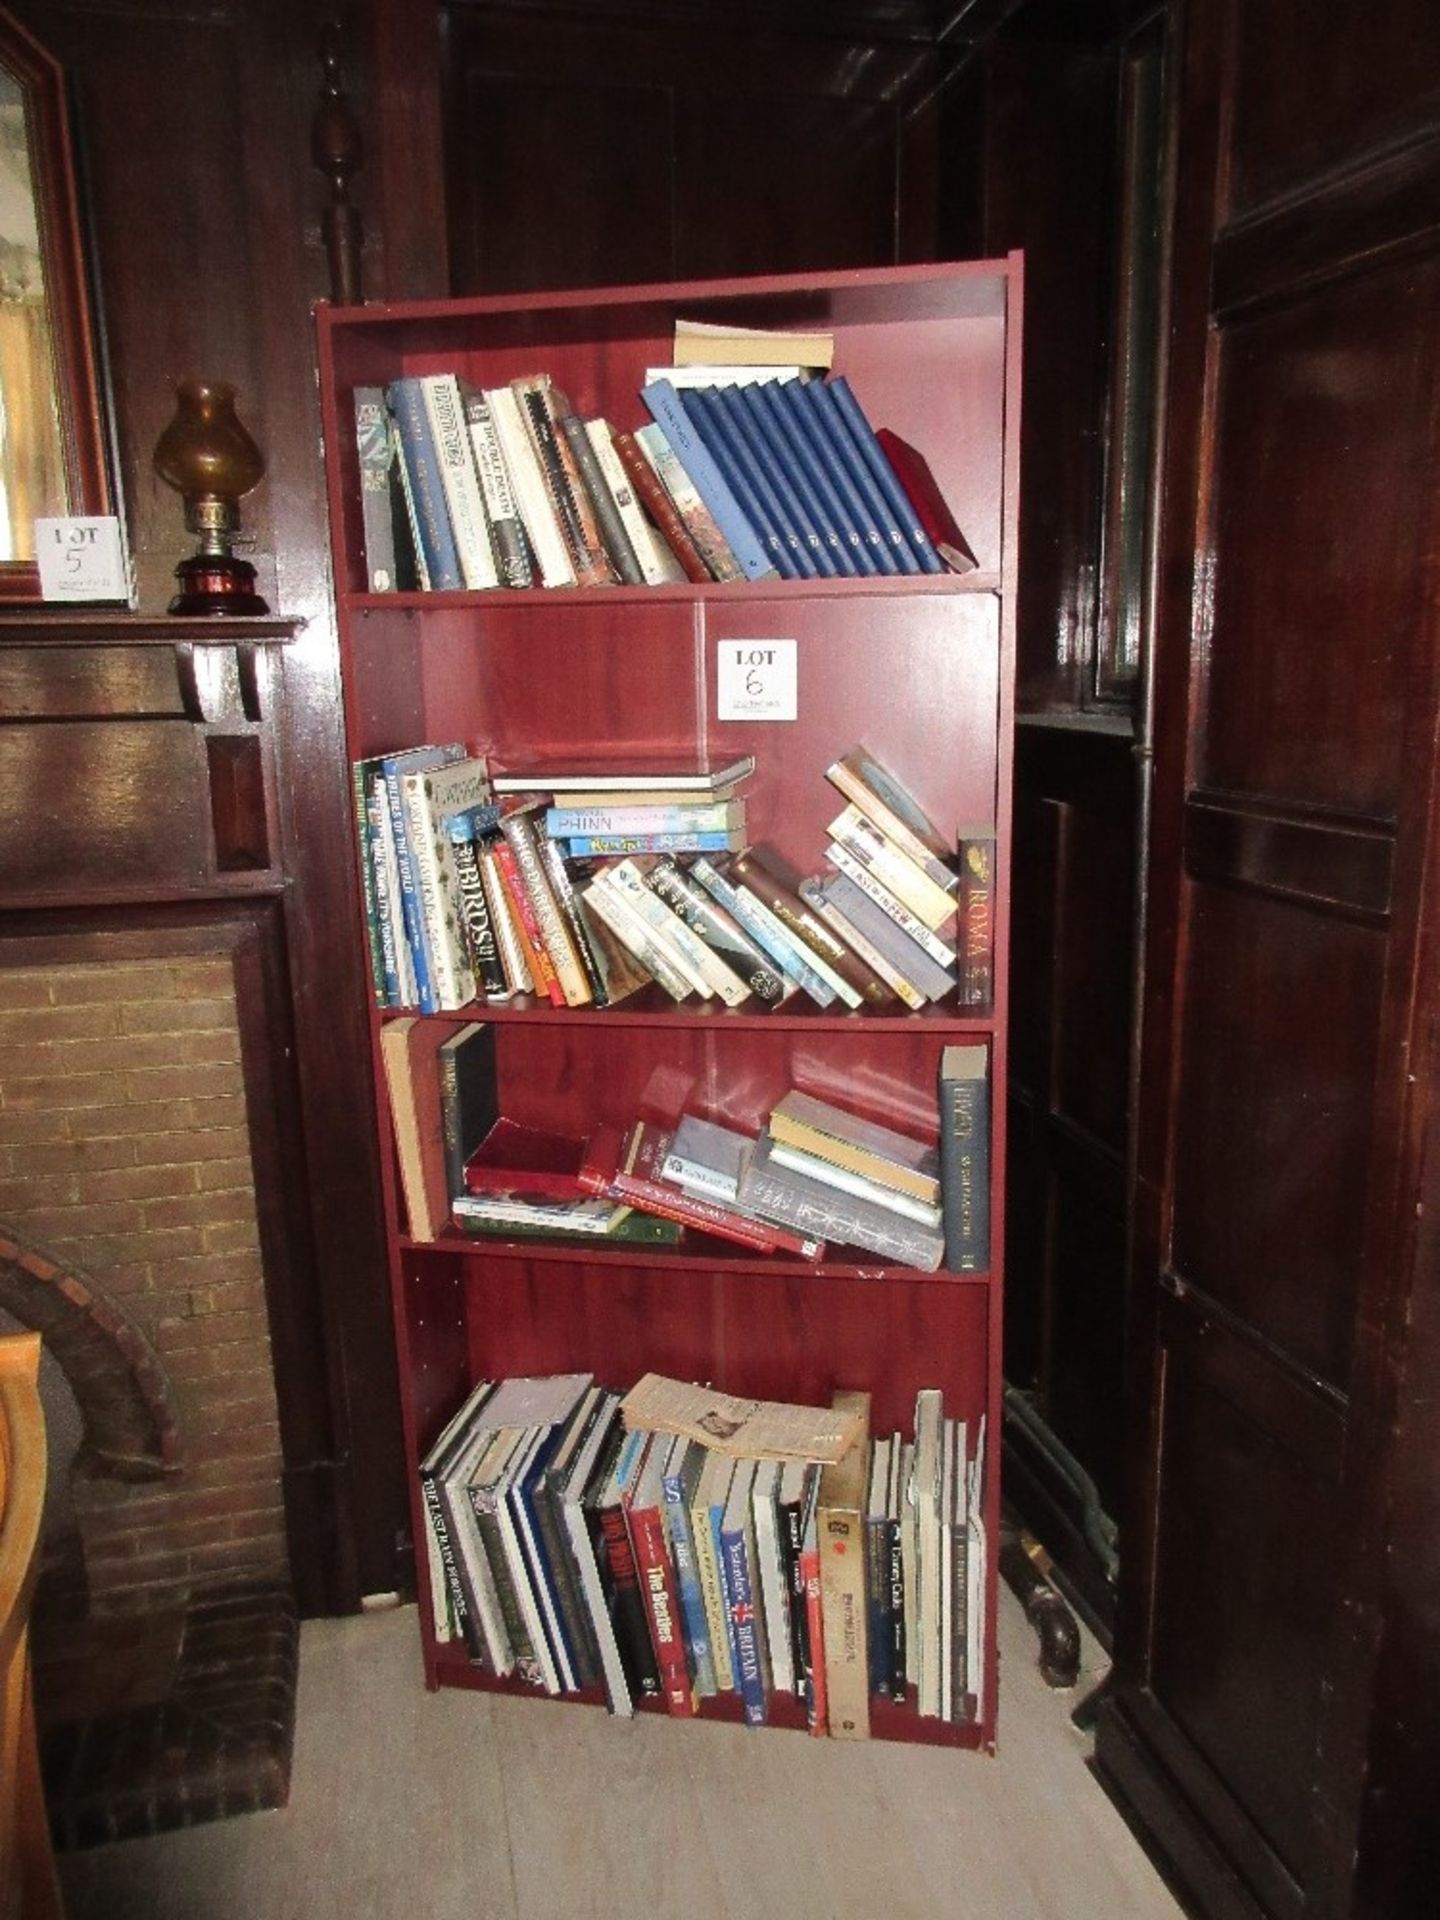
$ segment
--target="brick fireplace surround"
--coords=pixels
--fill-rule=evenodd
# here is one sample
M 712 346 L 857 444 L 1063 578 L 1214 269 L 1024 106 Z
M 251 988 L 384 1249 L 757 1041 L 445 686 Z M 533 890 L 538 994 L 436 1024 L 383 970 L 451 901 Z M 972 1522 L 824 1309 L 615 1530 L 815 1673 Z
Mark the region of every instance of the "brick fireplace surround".
M 287 1791 L 297 1627 L 289 1592 L 280 1443 L 242 1065 L 233 958 L 224 953 L 0 970 L 0 1312 L 46 1336 L 46 1419 L 72 1457 L 53 1461 L 41 1580 L 34 1612 L 36 1684 L 54 1822 L 61 1843 L 84 1844 L 282 1802 Z

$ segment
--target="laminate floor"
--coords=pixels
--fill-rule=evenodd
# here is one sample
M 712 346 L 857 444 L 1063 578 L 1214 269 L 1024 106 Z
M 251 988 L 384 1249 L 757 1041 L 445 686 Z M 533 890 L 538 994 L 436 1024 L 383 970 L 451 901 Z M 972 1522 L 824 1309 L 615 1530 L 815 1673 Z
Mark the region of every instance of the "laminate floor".
M 1086 1743 L 1068 1722 L 1072 1707 L 1104 1668 L 1093 1646 L 1077 1693 L 1052 1693 L 1038 1677 L 1034 1638 L 1012 1596 L 1002 1590 L 999 1757 L 891 1744 L 849 1744 L 646 1716 L 622 1723 L 595 1709 L 422 1689 L 414 1608 L 306 1624 L 302 1636 L 297 1736 L 289 1807 L 168 1835 L 65 1855 L 61 1863 L 69 1920 L 462 1920 L 872 1920 L 1178 1920 L 1178 1907 L 1085 1767 Z

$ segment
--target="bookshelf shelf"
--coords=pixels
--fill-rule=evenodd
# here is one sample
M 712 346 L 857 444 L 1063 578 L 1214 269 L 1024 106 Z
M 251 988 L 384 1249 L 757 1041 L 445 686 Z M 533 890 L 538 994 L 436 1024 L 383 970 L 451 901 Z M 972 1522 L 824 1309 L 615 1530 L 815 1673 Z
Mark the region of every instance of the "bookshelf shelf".
M 727 762 L 752 753 L 757 767 L 745 787 L 746 835 L 798 875 L 817 872 L 829 822 L 844 806 L 825 769 L 858 744 L 894 773 L 935 821 L 994 825 L 992 1008 L 833 1011 L 793 999 L 778 1010 L 677 1005 L 655 988 L 602 1011 L 516 997 L 422 1017 L 450 1030 L 478 1021 L 492 1029 L 498 1109 L 511 1120 L 575 1138 L 634 1115 L 654 1068 L 683 1070 L 709 1117 L 751 1134 L 795 1087 L 932 1142 L 941 1128 L 937 1080 L 946 1047 L 983 1044 L 988 1054 L 990 1270 L 926 1272 L 838 1245 L 824 1261 L 760 1253 L 688 1230 L 683 1249 L 410 1232 L 380 1050 L 395 1016 L 373 1008 L 370 1021 L 403 1414 L 410 1468 L 415 1470 L 476 1381 L 584 1370 L 621 1391 L 650 1371 L 748 1396 L 825 1406 L 840 1387 L 868 1390 L 875 1434 L 912 1433 L 917 1392 L 939 1388 L 947 1414 L 988 1431 L 981 1504 L 990 1544 L 984 1572 L 979 1717 L 952 1721 L 879 1695 L 870 1702 L 873 1737 L 988 1750 L 996 1736 L 995 1565 L 998 1552 L 1010 806 L 1021 269 L 1016 255 L 1000 260 L 780 278 L 318 311 L 320 370 L 348 749 L 354 762 L 436 741 L 466 741 L 500 772 Z M 355 390 L 440 371 L 487 389 L 546 369 L 582 417 L 638 427 L 644 369 L 668 361 L 676 319 L 834 330 L 836 362 L 870 418 L 921 450 L 979 565 L 966 575 L 478 592 L 368 592 Z M 759 638 L 793 640 L 798 668 L 797 718 L 786 721 L 720 719 L 718 642 Z M 425 1554 L 417 1553 L 426 1683 L 548 1697 L 474 1666 L 463 1643 L 437 1637 Z M 773 1692 L 770 1724 L 803 1729 L 803 1705 Z M 699 1719 L 740 1719 L 738 1696 L 704 1701 Z M 417 1470 L 411 1472 L 415 1539 L 430 1538 Z M 596 1689 L 564 1700 L 598 1704 Z
M 592 1245 L 523 1239 L 509 1240 L 448 1232 L 435 1241 L 417 1241 L 402 1233 L 397 1241 L 401 1252 L 421 1256 L 460 1255 L 483 1264 L 498 1261 L 594 1265 L 641 1269 L 671 1270 L 681 1267 L 745 1275 L 762 1281 L 766 1276 L 797 1277 L 817 1286 L 838 1279 L 902 1286 L 931 1285 L 989 1290 L 993 1277 L 988 1273 L 926 1272 L 855 1253 L 855 1257 L 807 1261 L 773 1255 L 744 1256 L 726 1243 L 697 1234 L 682 1250 L 603 1244 Z
M 593 612 L 597 596 L 614 605 L 681 603 L 743 603 L 747 599 L 843 599 L 994 596 L 1002 588 L 998 573 L 975 571 L 970 574 L 838 580 L 690 583 L 641 587 L 617 585 L 601 588 L 536 589 L 497 589 L 469 592 L 346 593 L 342 599 L 347 610 L 363 616 L 379 613 L 432 613 L 443 608 L 461 608 L 472 611 L 523 609 L 555 615 L 561 609 L 578 608 Z

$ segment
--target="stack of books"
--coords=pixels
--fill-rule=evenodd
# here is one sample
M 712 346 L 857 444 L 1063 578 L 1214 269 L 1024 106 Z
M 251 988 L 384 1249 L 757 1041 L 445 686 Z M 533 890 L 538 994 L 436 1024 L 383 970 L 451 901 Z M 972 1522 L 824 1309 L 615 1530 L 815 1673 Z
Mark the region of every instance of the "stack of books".
M 482 1382 L 468 1396 L 419 1465 L 434 1633 L 440 1644 L 461 1643 L 475 1667 L 557 1695 L 601 1688 L 612 1712 L 627 1716 L 648 1699 L 683 1717 L 720 1695 L 735 1695 L 748 1725 L 765 1725 L 777 1695 L 800 1703 L 814 1735 L 866 1737 L 871 1699 L 915 1700 L 921 1715 L 960 1723 L 980 1719 L 986 1566 L 983 1427 L 945 1418 L 936 1389 L 917 1395 L 913 1441 L 896 1434 L 870 1441 L 867 1394 L 836 1393 L 834 1413 L 741 1401 L 648 1376 L 626 1396 L 583 1373 Z
M 475 388 L 450 371 L 404 377 L 386 387 L 360 386 L 354 395 L 369 590 L 474 590 L 740 580 L 859 577 L 966 570 L 975 564 L 921 455 L 886 429 L 876 434 L 844 375 L 823 376 L 833 360 L 833 337 L 712 327 L 678 321 L 675 366 L 648 369 L 639 396 L 652 419 L 628 431 L 580 414 L 549 372 L 537 371 L 492 388 Z
M 755 1132 L 691 1111 L 687 1078 L 663 1066 L 652 1075 L 635 1118 L 624 1124 L 604 1123 L 584 1138 L 529 1125 L 500 1112 L 495 1027 L 477 1020 L 456 1026 L 403 1017 L 384 1024 L 381 1047 L 410 1235 L 430 1242 L 452 1227 L 473 1235 L 618 1241 L 659 1247 L 679 1245 L 687 1229 L 757 1252 L 820 1261 L 833 1240 L 921 1270 L 986 1271 L 989 1260 L 989 1053 L 984 1045 L 946 1047 L 939 1068 L 940 1144 L 932 1145 L 796 1090 L 787 1093 Z

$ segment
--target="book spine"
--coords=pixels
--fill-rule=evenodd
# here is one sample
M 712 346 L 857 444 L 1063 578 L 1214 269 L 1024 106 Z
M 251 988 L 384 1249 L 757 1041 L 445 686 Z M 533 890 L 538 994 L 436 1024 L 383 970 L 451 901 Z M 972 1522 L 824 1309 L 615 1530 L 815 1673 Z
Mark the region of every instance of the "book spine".
M 507 987 L 510 993 L 530 993 L 536 990 L 510 908 L 508 896 L 499 867 L 496 843 L 488 842 L 477 849 L 477 858 L 491 924 L 495 934 Z
M 376 386 L 357 386 L 354 392 L 356 442 L 362 502 L 362 521 L 367 590 L 375 593 L 393 591 L 397 585 L 391 482 L 394 448 L 383 390 Z
M 463 576 L 448 510 L 442 474 L 429 422 L 421 381 L 405 377 L 392 383 L 387 393 L 400 436 L 400 444 L 414 508 L 419 547 L 424 556 L 427 583 L 431 591 L 458 590 L 463 586 Z
M 533 582 L 533 571 L 527 550 L 522 518 L 488 400 L 483 393 L 471 388 L 464 393 L 463 406 L 484 507 L 493 539 L 499 584 L 512 589 L 527 589 Z
M 754 1539 L 762 1597 L 768 1655 L 773 1688 L 778 1691 L 794 1693 L 794 1682 L 789 1631 L 788 1599 L 782 1567 L 773 1474 L 757 1474 L 752 1503 Z
M 746 578 L 752 580 L 773 576 L 776 570 L 731 490 L 678 393 L 670 382 L 662 380 L 645 385 L 640 395 L 719 527 Z
M 872 577 L 888 571 L 883 536 L 810 398 L 801 389 L 806 383 L 794 381 L 775 389 L 770 404 L 773 412 L 789 429 L 791 438 L 807 451 L 814 484 L 829 505 L 848 571 Z
M 445 1594 L 451 1620 L 473 1659 L 478 1643 L 476 1625 L 471 1617 L 469 1603 L 459 1566 L 449 1518 L 442 1500 L 439 1482 L 436 1474 L 421 1474 L 420 1479 L 422 1501 L 436 1549 L 445 1585 Z
M 819 1512 L 820 1580 L 825 1656 L 828 1728 L 832 1738 L 864 1739 L 869 1736 L 868 1649 L 864 1563 L 864 1525 L 862 1516 L 853 1509 L 822 1507 Z
M 578 1499 L 562 1501 L 562 1513 L 582 1597 L 596 1642 L 610 1711 L 619 1718 L 633 1716 L 633 1697 L 606 1596 L 605 1581 L 587 1515 Z
M 529 1623 L 531 1641 L 540 1664 L 546 1690 L 553 1695 L 574 1689 L 574 1672 L 567 1643 L 559 1620 L 552 1581 L 530 1501 L 528 1467 L 508 1485 L 500 1508 L 502 1531 L 510 1527 L 516 1557 L 513 1564 L 521 1607 Z
M 531 817 L 523 812 L 502 817 L 499 830 L 511 846 L 526 890 L 530 898 L 541 939 L 563 991 L 566 1006 L 589 1005 L 593 997 L 589 982 L 573 945 L 565 919 L 550 888 Z
M 508 839 L 502 837 L 495 846 L 496 867 L 512 917 L 514 929 L 524 955 L 525 964 L 537 994 L 543 993 L 555 1007 L 566 1005 L 564 992 L 541 935 L 537 916 L 512 845 Z
M 618 858 L 636 854 L 669 853 L 734 852 L 744 844 L 743 830 L 729 830 L 720 832 L 659 832 L 579 835 L 566 837 L 566 852 L 570 858 Z
M 663 900 L 631 861 L 625 860 L 610 870 L 611 881 L 624 891 L 637 911 L 678 954 L 684 970 L 693 974 L 705 998 L 716 994 L 729 1006 L 740 1006 L 750 997 L 747 985 L 713 949 L 702 939 Z
M 614 935 L 672 999 L 682 1003 L 695 989 L 693 983 L 665 950 L 622 892 L 614 886 L 607 872 L 601 872 L 583 889 L 582 898 Z
M 717 1690 L 708 1623 L 700 1581 L 696 1546 L 682 1477 L 666 1473 L 662 1483 L 666 1506 L 665 1515 L 693 1682 L 694 1694 L 700 1698 L 712 1697 Z
M 577 491 L 578 473 L 572 478 L 573 460 L 567 459 L 568 449 L 558 429 L 548 377 L 541 375 L 510 382 L 521 407 L 522 419 L 529 434 L 578 586 L 599 586 L 609 581 L 609 567 L 599 552 L 598 531 L 593 529 L 593 517 L 583 512 Z M 593 552 L 589 541 L 593 530 L 596 544 Z
M 768 479 L 738 437 L 710 391 L 697 388 L 687 392 L 686 406 L 694 414 L 724 475 L 777 572 L 784 578 L 812 577 L 815 569 L 802 552 L 802 539 L 788 521 Z
M 633 1691 L 643 1697 L 658 1698 L 663 1690 L 649 1627 L 634 1552 L 622 1507 L 615 1505 L 600 1508 L 595 1516 L 598 1533 L 597 1554 L 601 1559 L 602 1577 L 608 1576 L 608 1597 L 617 1640 Z
M 559 419 L 560 430 L 568 444 L 575 467 L 593 510 L 600 540 L 612 568 L 623 583 L 643 586 L 644 576 L 635 549 L 595 453 L 584 422 L 576 415 L 567 413 Z
M 541 464 L 526 426 L 518 397 L 509 387 L 498 387 L 484 391 L 527 538 L 545 589 L 573 587 L 577 579 Z
M 801 882 L 801 897 L 848 947 L 889 986 L 894 994 L 911 1010 L 918 1010 L 927 1003 L 927 996 L 889 961 L 883 953 L 826 898 L 822 883 L 811 877 Z
M 660 1508 L 631 1506 L 627 1515 L 639 1579 L 646 1606 L 667 1711 L 676 1716 L 694 1715 L 696 1702 L 688 1666 L 680 1620 L 679 1603 Z
M 533 838 L 550 890 L 567 929 L 571 944 L 587 981 L 592 1003 L 598 1007 L 606 1006 L 608 999 L 604 967 L 592 941 L 590 930 L 581 912 L 574 886 L 559 848 L 553 841 L 535 833 Z
M 771 1139 L 770 1158 L 776 1167 L 795 1172 L 873 1205 L 881 1206 L 922 1226 L 933 1228 L 941 1223 L 942 1209 L 908 1194 L 891 1189 L 847 1167 L 840 1166 L 778 1140 Z
M 392 456 L 392 523 L 395 529 L 397 568 L 397 585 L 428 592 L 431 584 L 420 533 L 418 510 L 399 429 L 392 412 L 389 421 Z M 406 570 L 413 574 L 413 578 L 405 578 Z
M 900 481 L 884 455 L 868 419 L 844 376 L 834 374 L 828 382 L 815 385 L 832 400 L 891 518 L 885 528 L 902 571 L 938 574 L 945 570 Z
M 494 550 L 472 452 L 470 436 L 456 378 L 452 374 L 423 375 L 421 383 L 465 587 L 483 591 L 499 585 Z
M 734 1677 L 730 1654 L 728 1621 L 724 1607 L 718 1556 L 718 1536 L 715 1523 L 716 1508 L 708 1504 L 698 1503 L 692 1510 L 692 1534 L 717 1692 L 728 1692 L 734 1689 Z
M 843 759 L 828 767 L 826 776 L 851 805 L 857 808 L 938 886 L 948 893 L 954 893 L 958 884 L 958 875 L 939 856 Z
M 501 1618 L 515 1668 L 530 1685 L 542 1684 L 542 1677 L 514 1581 L 504 1536 L 498 1516 L 496 1496 L 493 1491 L 471 1488 L 470 1497 L 478 1529 L 491 1571 Z
M 850 804 L 826 828 L 832 839 L 846 848 L 896 897 L 935 933 L 947 925 L 959 911 L 956 899 L 939 887 L 856 808 Z
M 782 1499 L 778 1508 L 781 1556 L 787 1601 L 793 1691 L 799 1698 L 808 1699 L 809 1686 L 805 1589 L 802 1562 L 804 1522 L 803 1501 Z
M 900 927 L 937 965 L 952 971 L 957 965 L 957 952 L 894 895 L 846 845 L 832 841 L 825 848 L 824 857 Z
M 636 494 L 685 575 L 691 582 L 708 583 L 713 576 L 674 502 L 651 464 L 632 435 L 618 431 L 611 436 L 614 450 Z
M 533 1508 L 550 1574 L 556 1605 L 569 1647 L 576 1684 L 581 1688 L 596 1686 L 602 1678 L 599 1650 L 581 1588 L 578 1568 L 573 1557 L 561 1507 L 560 1492 L 548 1475 L 542 1477 L 534 1493 Z
M 805 1677 L 808 1731 L 815 1737 L 827 1737 L 829 1711 L 819 1550 L 817 1530 L 813 1524 L 807 1531 L 801 1558 L 801 1572 L 804 1584 L 807 1637 Z
M 735 391 L 729 405 L 753 436 L 757 452 L 773 461 L 778 481 L 791 490 L 796 512 L 801 517 L 821 572 L 832 576 L 855 577 L 868 570 L 858 552 L 858 538 L 851 534 L 847 516 L 822 483 L 824 478 L 809 457 L 808 450 L 794 433 L 777 385 L 758 385 Z
M 727 1527 L 722 1534 L 722 1540 L 737 1686 L 742 1702 L 746 1724 L 763 1727 L 767 1718 L 767 1700 L 760 1655 L 757 1599 L 744 1529 Z
M 822 1007 L 830 1007 L 838 996 L 835 990 L 810 962 L 810 949 L 801 950 L 794 937 L 752 891 L 731 881 L 706 859 L 696 859 L 690 870 L 696 879 L 750 933 L 788 977 Z
M 959 897 L 960 1005 L 983 1010 L 989 1007 L 993 998 L 994 874 L 994 835 L 969 833 L 961 836 Z
M 990 1254 L 989 1084 L 987 1076 L 959 1077 L 945 1072 L 943 1061 L 939 1087 L 941 1127 L 940 1151 L 945 1239 L 945 1265 L 952 1272 L 988 1272 Z
M 906 1700 L 906 1628 L 901 1521 L 892 1514 L 887 1516 L 885 1549 L 886 1553 L 891 1644 L 889 1651 L 890 1694 L 895 1701 L 902 1703 Z
M 413 968 L 416 1000 L 422 1013 L 433 1013 L 437 1011 L 425 941 L 424 917 L 407 831 L 401 773 L 386 765 L 385 776 L 392 834 L 395 850 L 403 921 L 407 947 Z
M 458 895 L 448 834 L 440 834 L 430 801 L 425 773 L 402 775 L 402 782 L 414 875 L 419 898 L 435 1005 L 437 1011 L 452 1011 L 475 997 L 475 982 L 460 937 Z
M 612 429 L 606 420 L 587 421 L 586 430 L 602 475 L 609 489 L 634 552 L 645 584 L 660 585 L 684 578 L 684 570 L 663 537 L 651 523 L 638 497 L 634 483 L 615 447 Z
M 397 927 L 400 911 L 395 895 L 398 885 L 392 845 L 388 845 L 388 804 L 383 776 L 371 777 L 366 798 L 366 816 L 380 945 L 384 997 L 381 1004 L 391 1009 L 403 1005 L 397 949 Z
M 722 1205 L 733 1204 L 737 1196 L 737 1184 L 734 1178 L 720 1170 L 677 1154 L 673 1150 L 666 1154 L 662 1170 L 664 1178 L 692 1193 L 695 1197 L 710 1198 Z
M 383 1008 L 388 1004 L 374 853 L 370 825 L 368 785 L 372 769 L 369 762 L 358 760 L 352 763 L 352 805 L 355 824 L 373 996 L 376 1005 Z
M 812 953 L 812 963 L 849 1007 L 858 1007 L 862 1000 L 889 1008 L 896 997 L 887 983 L 850 950 L 806 903 L 779 879 L 752 851 L 742 851 L 729 863 L 731 876 L 750 889 Z
M 784 999 L 792 989 L 791 983 L 767 961 L 763 952 L 724 909 L 697 887 L 669 856 L 658 859 L 645 875 L 646 885 L 700 938 L 713 948 L 756 997 L 771 1005 Z
M 507 1675 L 514 1667 L 514 1656 L 499 1601 L 498 1586 L 467 1488 L 456 1488 L 450 1497 L 464 1574 L 470 1590 L 472 1611 L 478 1622 L 484 1645 L 484 1666 L 499 1676 Z
M 473 971 L 479 988 L 487 999 L 503 999 L 509 997 L 510 988 L 507 982 L 483 885 L 476 845 L 464 817 L 451 820 L 449 829 L 462 918 Z
M 711 578 L 721 582 L 745 578 L 744 570 L 731 548 L 720 526 L 659 426 L 654 424 L 637 429 L 634 439 L 644 456 L 649 459 L 704 561 Z
M 711 804 L 668 804 L 583 807 L 548 807 L 543 818 L 546 833 L 555 840 L 590 834 L 680 834 L 704 832 L 724 833 L 744 823 L 743 802 L 719 802 Z
M 890 1696 L 892 1691 L 891 1657 L 893 1640 L 890 1623 L 888 1520 L 884 1514 L 867 1514 L 864 1524 L 868 1678 L 870 1696 Z
M 926 951 L 846 875 L 837 872 L 816 883 L 818 897 L 842 920 L 841 933 L 848 927 L 870 943 L 875 953 L 888 964 L 898 977 L 909 983 L 925 1000 L 941 1000 L 955 988 L 954 975 L 938 964 Z

